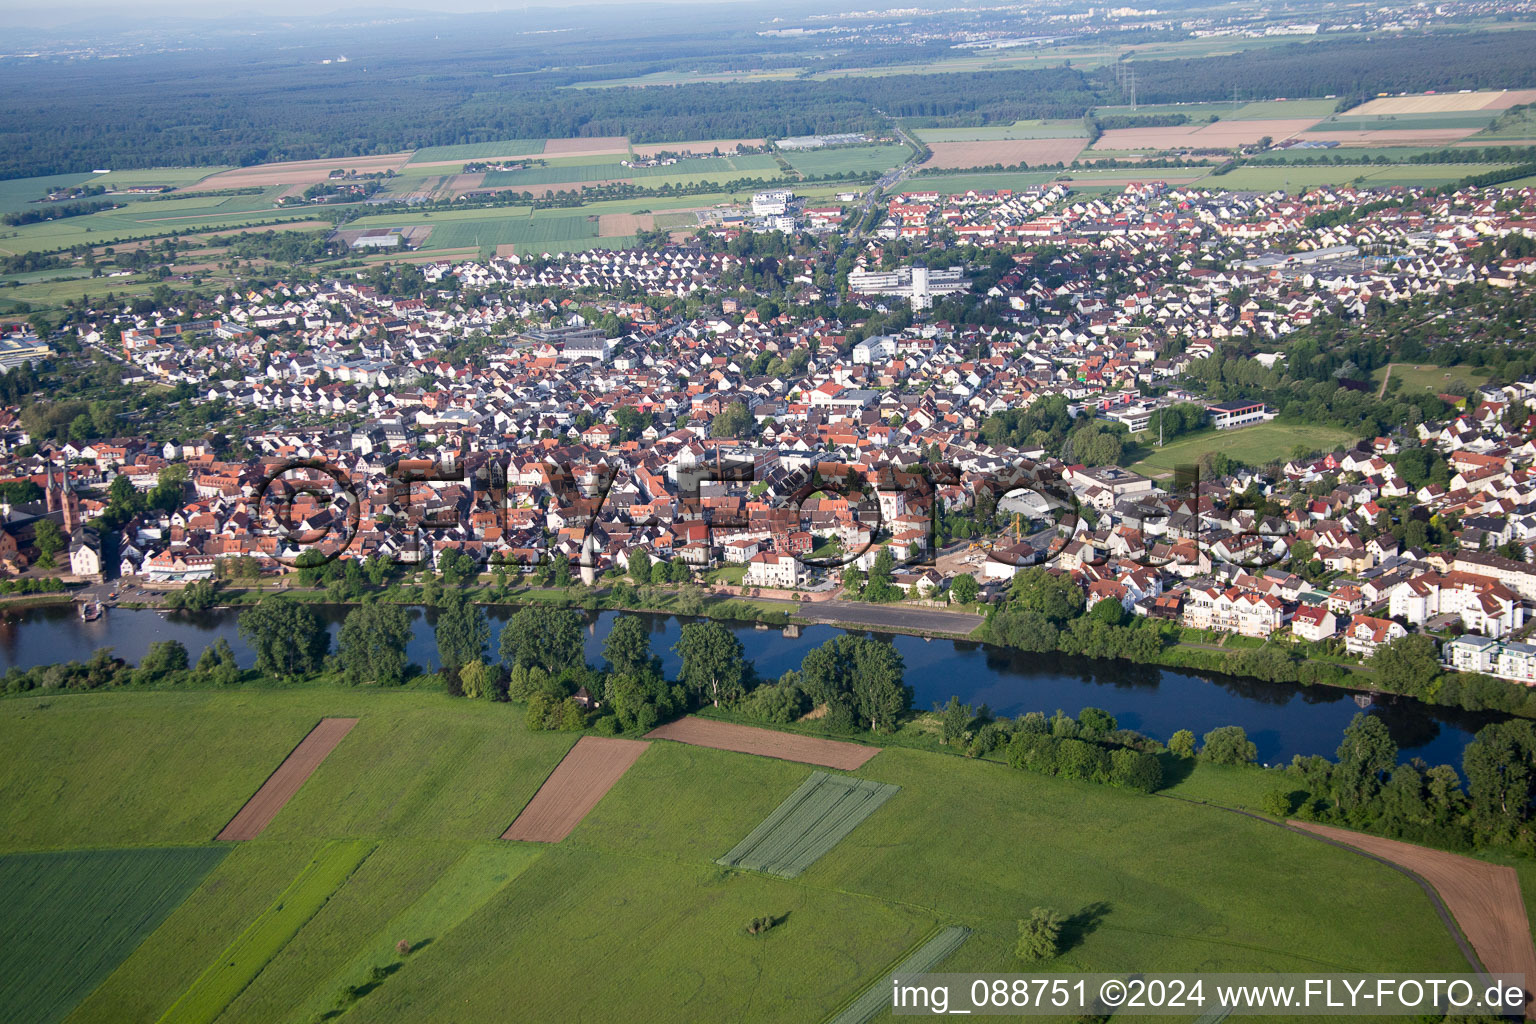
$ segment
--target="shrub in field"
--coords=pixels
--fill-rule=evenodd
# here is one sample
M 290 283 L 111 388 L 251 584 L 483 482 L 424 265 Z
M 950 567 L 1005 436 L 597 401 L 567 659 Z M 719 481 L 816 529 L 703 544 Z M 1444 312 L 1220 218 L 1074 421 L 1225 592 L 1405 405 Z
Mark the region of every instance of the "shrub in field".
M 1054 958 L 1059 952 L 1061 917 L 1055 910 L 1036 906 L 1031 912 L 1030 919 L 1018 921 L 1019 935 L 1015 950 L 1017 957 L 1027 961 L 1038 961 Z

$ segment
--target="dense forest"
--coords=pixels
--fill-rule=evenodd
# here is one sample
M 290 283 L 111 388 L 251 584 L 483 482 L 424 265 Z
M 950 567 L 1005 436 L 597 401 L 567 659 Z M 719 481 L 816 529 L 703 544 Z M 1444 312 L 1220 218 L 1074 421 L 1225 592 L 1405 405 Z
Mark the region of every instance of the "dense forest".
M 65 173 L 91 168 L 260 163 L 278 160 L 338 157 L 498 139 L 626 135 L 638 142 L 791 135 L 876 129 L 889 123 L 879 114 L 978 123 L 1036 117 L 1081 117 L 1093 99 L 1081 74 L 1068 69 L 690 85 L 673 88 L 572 89 L 549 84 L 543 75 L 505 77 L 457 64 L 448 73 L 405 62 L 378 69 L 253 64 L 242 67 L 200 68 L 188 65 L 166 77 L 158 59 L 103 65 L 84 63 L 51 69 L 45 81 L 8 67 L 0 77 L 0 178 Z
M 1236 90 L 1242 97 L 1339 97 L 1342 106 L 1355 104 L 1382 92 L 1536 87 L 1536 62 L 1530 59 L 1536 44 L 1536 31 L 1412 34 L 1296 43 L 1267 49 L 1257 48 L 1228 56 L 1134 62 L 1137 98 L 1142 104 L 1230 99 Z M 1089 74 L 1090 83 L 1106 93 L 1120 98 L 1112 66 Z
M 1021 71 L 789 79 L 640 88 L 575 88 L 577 83 L 650 74 L 816 66 L 817 71 L 921 61 L 942 55 L 943 46 L 865 47 L 806 53 L 806 44 L 766 40 L 745 29 L 710 34 L 673 24 L 608 38 L 549 35 L 532 44 L 487 31 L 484 38 L 460 33 L 426 39 L 402 30 L 368 38 L 369 56 L 322 64 L 322 58 L 361 46 L 358 39 L 314 38 L 299 46 L 187 51 L 111 60 L 0 62 L 0 178 L 171 165 L 251 164 L 290 159 L 335 158 L 498 139 L 627 135 L 637 142 L 791 135 L 884 128 L 893 115 L 916 125 L 975 125 L 1038 117 L 1080 118 L 1095 104 L 1121 102 L 1112 67 L 1086 72 L 1067 66 Z M 1377 91 L 1536 86 L 1536 30 L 1304 42 L 1213 58 L 1136 61 L 1138 98 L 1144 102 L 1223 99 L 1233 96 L 1363 96 Z

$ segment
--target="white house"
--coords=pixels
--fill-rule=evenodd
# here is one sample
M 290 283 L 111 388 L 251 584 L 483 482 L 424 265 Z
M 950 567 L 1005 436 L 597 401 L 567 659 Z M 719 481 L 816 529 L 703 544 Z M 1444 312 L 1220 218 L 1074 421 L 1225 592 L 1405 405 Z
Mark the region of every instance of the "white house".
M 801 576 L 801 564 L 798 559 L 791 555 L 772 552 L 762 552 L 754 555 L 747 560 L 746 584 L 750 586 L 763 586 L 789 589 L 797 585 Z
M 1294 636 L 1307 641 L 1314 642 L 1333 637 L 1338 630 L 1336 615 L 1326 607 L 1304 604 L 1297 609 L 1292 618 L 1292 631 Z

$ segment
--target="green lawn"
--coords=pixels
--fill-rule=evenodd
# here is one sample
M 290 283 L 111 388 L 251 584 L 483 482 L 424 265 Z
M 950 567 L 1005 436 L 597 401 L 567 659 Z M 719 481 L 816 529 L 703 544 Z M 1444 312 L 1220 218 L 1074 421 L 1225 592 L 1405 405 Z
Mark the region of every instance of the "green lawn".
M 78 1001 L 98 985 L 202 880 L 228 850 L 202 846 L 164 849 L 99 850 L 16 854 L 0 857 L 0 897 L 5 909 L 0 916 L 0 1020 L 47 1024 L 62 1019 Z
M 1288 460 L 1296 446 L 1328 450 L 1359 440 L 1347 431 L 1332 427 L 1283 423 L 1272 421 L 1229 431 L 1206 430 L 1168 442 L 1161 448 L 1155 448 L 1156 437 L 1143 435 L 1142 447 L 1132 453 L 1144 453 L 1128 464 L 1128 468 L 1155 477 L 1172 475 L 1176 467 L 1195 464 L 1203 453 L 1219 451 L 1250 465 L 1260 466 L 1275 460 Z
M 1488 381 L 1491 373 L 1483 368 L 1458 364 L 1451 367 L 1442 367 L 1432 364 L 1392 363 L 1391 368 L 1391 380 L 1403 382 L 1397 393 L 1404 394 L 1424 392 L 1441 393 L 1451 384 L 1458 381 L 1473 385 L 1480 385 Z M 1379 384 L 1385 377 L 1388 367 L 1380 367 L 1372 373 L 1372 379 Z
M 354 990 L 345 1021 L 415 1023 L 432 1006 L 463 1024 L 517 1020 L 608 1020 L 614 1006 L 639 1007 L 625 1019 L 818 1022 L 856 998 L 943 927 L 974 930 L 943 969 L 1012 972 L 1016 920 L 1042 904 L 1069 915 L 1068 950 L 1050 970 L 1446 970 L 1460 968 L 1456 947 L 1413 882 L 1370 860 L 1194 800 L 1250 806 L 1271 786 L 1263 772 L 1198 768 L 1161 798 L 1018 772 L 997 763 L 891 746 L 848 777 L 901 788 L 792 881 L 714 864 L 801 786 L 813 770 L 802 764 L 656 741 L 564 842 L 548 846 L 495 839 L 573 741 L 570 734 L 528 734 L 519 707 L 409 690 L 321 689 L 68 695 L 0 701 L 0 740 L 11 754 L 0 771 L 0 830 L 9 845 L 139 846 L 207 840 L 320 716 L 353 714 L 361 720 L 258 840 L 238 844 L 67 1019 L 70 1024 L 213 1020 L 220 1024 L 310 1022 L 338 1008 L 338 995 Z M 747 922 L 769 915 L 782 922 L 765 935 L 746 935 Z

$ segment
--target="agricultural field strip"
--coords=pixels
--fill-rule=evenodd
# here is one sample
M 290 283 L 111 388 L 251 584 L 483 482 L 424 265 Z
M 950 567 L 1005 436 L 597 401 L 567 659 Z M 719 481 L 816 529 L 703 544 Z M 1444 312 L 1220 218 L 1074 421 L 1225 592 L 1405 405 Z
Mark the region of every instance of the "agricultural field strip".
M 487 841 L 469 845 L 417 898 L 398 911 L 371 938 L 357 944 L 356 953 L 336 966 L 326 982 L 316 987 L 298 1013 L 292 1014 L 295 1020 L 310 1020 L 333 1008 L 335 994 L 353 986 L 368 984 L 373 966 L 396 955 L 395 944 L 402 938 L 421 948 L 411 954 L 410 964 L 431 955 L 424 942 L 436 942 L 476 911 L 544 854 L 542 849 Z M 315 927 L 319 922 L 315 920 L 305 927 Z
M 562 759 L 515 820 L 502 835 L 501 839 L 546 842 L 557 842 L 565 838 L 650 745 L 646 742 L 590 736 L 583 736 Z
M 693 716 L 664 724 L 646 734 L 645 739 L 668 739 L 683 743 L 798 762 L 853 772 L 880 752 L 881 748 L 743 725 Z
M 437 162 L 482 160 L 503 157 L 520 157 L 542 154 L 545 147 L 545 139 L 510 139 L 487 142 L 425 147 L 414 152 L 407 165 Z
M 1533 942 L 1518 878 L 1513 868 L 1437 850 L 1321 824 L 1291 821 L 1289 825 L 1390 861 L 1416 873 L 1436 889 L 1484 965 L 1492 973 L 1524 974 L 1528 991 L 1536 985 L 1536 946 Z M 1527 1006 L 1527 1018 L 1536 1015 L 1536 1003 Z
M 160 1024 L 211 1024 L 319 910 L 375 849 L 374 842 L 354 840 L 330 842 L 256 920 L 217 958 L 160 1018 Z
M 779 172 L 779 166 L 771 155 L 757 154 L 728 157 L 705 157 L 684 159 L 670 165 L 650 167 L 624 166 L 617 161 L 552 164 L 511 171 L 492 171 L 486 173 L 482 185 L 487 188 L 520 185 L 549 185 L 604 180 L 723 175 L 740 176 L 759 175 L 763 172 Z
M 252 839 L 259 835 L 326 757 L 357 724 L 357 718 L 323 718 L 303 739 L 216 837 L 220 841 L 235 841 Z
M 827 1019 L 827 1024 L 867 1024 L 889 1006 L 891 997 L 889 979 L 929 973 L 959 949 L 971 933 L 967 927 L 955 925 L 942 928 L 862 992 L 849 1004 Z
M 786 878 L 796 877 L 837 844 L 901 788 L 865 779 L 852 779 L 816 771 L 717 864 L 756 870 Z
M 193 891 L 228 853 L 228 847 L 205 846 L 21 853 L 0 857 L 0 897 L 7 911 L 0 919 L 0 1020 L 48 1024 L 62 1019 L 95 988 Z

